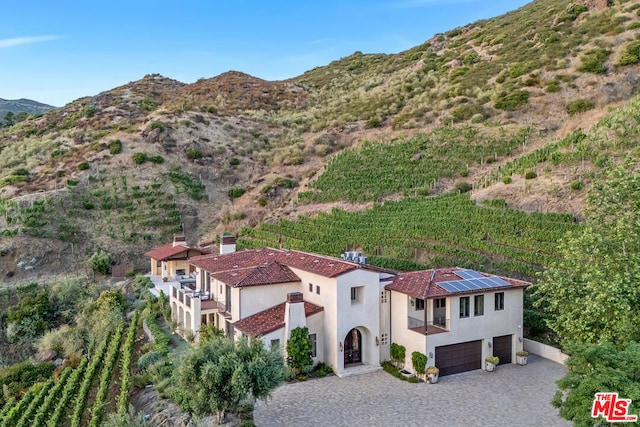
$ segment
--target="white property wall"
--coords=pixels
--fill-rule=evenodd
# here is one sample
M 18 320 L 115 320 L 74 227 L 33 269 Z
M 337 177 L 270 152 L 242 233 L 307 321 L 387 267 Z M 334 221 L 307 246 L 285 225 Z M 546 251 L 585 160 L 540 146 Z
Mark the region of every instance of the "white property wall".
M 524 338 L 524 350 L 561 364 L 565 364 L 565 363 L 569 356 L 565 354 L 559 349 L 539 342 Z

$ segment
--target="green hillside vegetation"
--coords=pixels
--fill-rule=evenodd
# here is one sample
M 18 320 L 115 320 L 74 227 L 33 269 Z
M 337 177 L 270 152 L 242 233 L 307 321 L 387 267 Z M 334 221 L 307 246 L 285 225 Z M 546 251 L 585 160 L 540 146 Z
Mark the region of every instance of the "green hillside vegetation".
M 577 227 L 571 215 L 527 213 L 506 208 L 500 201 L 488 202 L 485 207 L 480 207 L 466 194 L 451 194 L 430 198 L 409 198 L 396 202 L 386 201 L 364 212 L 348 212 L 336 209 L 330 214 L 318 214 L 317 218 L 299 217 L 297 221 L 282 221 L 277 224 L 263 224 L 256 229 L 245 228 L 237 244 L 243 247 L 279 246 L 337 256 L 347 248 L 358 248 L 369 256 L 369 263 L 400 270 L 450 266 L 454 265 L 513 276 L 531 278 L 557 255 L 557 242 L 567 231 Z
M 470 167 L 480 167 L 487 163 L 491 164 L 503 158 L 512 156 L 515 148 L 522 146 L 530 129 L 486 129 L 469 126 L 446 126 L 410 139 L 401 139 L 390 142 L 366 142 L 361 148 L 344 150 L 329 161 L 320 177 L 310 184 L 311 191 L 298 193 L 300 202 L 322 202 L 339 200 L 358 201 L 368 201 L 399 194 L 406 196 L 427 195 L 436 182 L 444 178 L 457 178 L 467 176 Z

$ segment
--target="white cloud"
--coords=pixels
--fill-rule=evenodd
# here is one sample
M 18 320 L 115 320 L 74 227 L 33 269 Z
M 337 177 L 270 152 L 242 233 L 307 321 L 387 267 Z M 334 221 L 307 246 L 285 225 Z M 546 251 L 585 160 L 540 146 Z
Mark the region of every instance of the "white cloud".
M 37 43 L 59 39 L 62 37 L 60 36 L 34 36 L 32 37 L 22 37 L 14 38 L 0 39 L 0 48 L 3 48 L 16 46 Z

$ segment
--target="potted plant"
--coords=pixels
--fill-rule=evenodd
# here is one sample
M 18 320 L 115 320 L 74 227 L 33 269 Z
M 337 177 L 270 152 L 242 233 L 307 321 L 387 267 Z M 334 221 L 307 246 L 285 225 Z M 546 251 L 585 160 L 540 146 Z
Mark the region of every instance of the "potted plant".
M 499 358 L 496 356 L 490 356 L 485 359 L 486 363 L 486 370 L 489 372 L 494 372 L 496 367 L 499 363 Z
M 528 351 L 522 350 L 516 352 L 516 361 L 518 365 L 526 365 L 527 363 L 527 358 L 529 354 Z
M 433 384 L 437 383 L 438 382 L 439 374 L 439 368 L 438 368 L 434 366 L 429 366 L 426 370 L 427 377 L 429 382 Z

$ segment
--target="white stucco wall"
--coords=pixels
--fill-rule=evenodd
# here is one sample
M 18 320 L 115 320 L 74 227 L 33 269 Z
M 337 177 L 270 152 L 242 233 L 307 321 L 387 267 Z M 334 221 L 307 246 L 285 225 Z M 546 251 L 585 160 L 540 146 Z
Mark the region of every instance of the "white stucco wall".
M 427 365 L 434 365 L 435 347 L 477 340 L 483 340 L 482 345 L 483 359 L 493 354 L 487 343 L 492 342 L 494 337 L 512 335 L 512 360 L 515 364 L 515 352 L 522 349 L 522 325 L 523 289 L 510 289 L 504 291 L 505 297 L 504 310 L 494 311 L 494 292 L 485 293 L 484 303 L 485 305 L 484 316 L 474 316 L 474 297 L 470 294 L 470 317 L 460 319 L 459 314 L 460 297 L 456 296 L 447 298 L 447 317 L 449 321 L 450 331 L 436 334 L 423 335 L 408 329 L 408 316 L 410 312 L 415 314 L 409 303 L 409 296 L 396 292 L 391 292 L 391 341 L 406 346 L 406 366 L 411 367 L 411 353 L 415 350 L 432 357 L 428 358 Z M 432 299 L 426 303 L 428 311 L 433 309 Z M 429 319 L 433 316 L 428 314 Z
M 282 303 L 286 301 L 288 293 L 301 291 L 300 283 L 287 283 L 285 284 L 280 284 L 261 286 L 255 286 L 240 288 L 240 307 L 239 312 L 240 318 L 245 318 L 266 309 Z
M 522 343 L 519 339 L 522 335 L 523 289 L 510 289 L 504 291 L 505 297 L 504 310 L 495 311 L 494 306 L 494 292 L 485 293 L 485 308 L 483 316 L 474 316 L 474 297 L 470 294 L 470 317 L 460 319 L 459 314 L 459 305 L 460 297 L 455 296 L 448 299 L 447 304 L 450 309 L 450 330 L 446 333 L 427 335 L 427 354 L 431 353 L 435 355 L 435 347 L 482 339 L 482 359 L 492 355 L 492 349 L 487 344 L 493 341 L 493 337 L 512 335 L 512 360 L 515 364 L 515 352 L 522 349 Z M 431 359 L 428 364 L 433 364 Z

